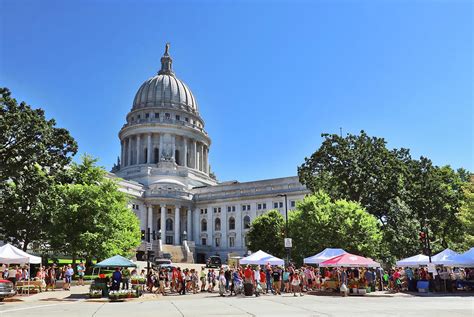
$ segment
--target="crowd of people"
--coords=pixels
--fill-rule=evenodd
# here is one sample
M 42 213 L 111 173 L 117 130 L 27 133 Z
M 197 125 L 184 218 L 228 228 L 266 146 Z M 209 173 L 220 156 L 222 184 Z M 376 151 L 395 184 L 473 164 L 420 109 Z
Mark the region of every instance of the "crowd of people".
M 39 281 L 43 284 L 46 291 L 50 290 L 54 291 L 57 281 L 61 280 L 64 282 L 62 286 L 63 290 L 70 290 L 73 277 L 77 272 L 77 285 L 84 285 L 84 278 L 86 267 L 82 262 L 76 266 L 76 270 L 75 272 L 71 264 L 60 267 L 55 264 L 46 267 L 41 265 L 37 270 L 35 276 L 30 278 L 29 270 L 28 266 L 12 266 L 4 265 L 1 271 L 3 279 L 10 280 L 15 287 L 18 281 L 27 281 L 30 279 L 35 281 Z

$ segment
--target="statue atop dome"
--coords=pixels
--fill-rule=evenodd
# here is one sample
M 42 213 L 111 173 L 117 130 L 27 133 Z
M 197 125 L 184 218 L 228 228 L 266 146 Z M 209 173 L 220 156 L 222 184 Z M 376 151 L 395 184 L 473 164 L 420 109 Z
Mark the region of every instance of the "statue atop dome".
M 163 56 L 161 59 L 161 68 L 159 72 L 157 73 L 160 75 L 168 75 L 175 76 L 173 71 L 172 70 L 172 59 L 169 54 L 169 48 L 170 44 L 168 43 L 166 43 L 165 47 L 165 51 Z

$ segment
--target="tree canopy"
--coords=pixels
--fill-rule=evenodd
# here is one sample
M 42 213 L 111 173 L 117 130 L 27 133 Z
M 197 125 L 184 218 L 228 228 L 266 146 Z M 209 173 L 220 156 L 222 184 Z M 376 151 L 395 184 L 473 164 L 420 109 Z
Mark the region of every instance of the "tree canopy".
M 305 256 L 309 256 L 328 247 L 337 248 L 343 248 L 348 252 L 373 257 L 377 257 L 380 252 L 381 233 L 377 219 L 372 215 L 365 211 L 359 203 L 342 200 L 338 200 L 332 201 L 328 195 L 322 192 L 315 193 L 317 194 L 307 196 L 303 201 L 298 203 L 296 209 L 290 215 L 290 236 L 293 240 L 292 258 L 300 264 Z
M 270 210 L 270 211 L 254 219 L 254 220 L 248 233 L 248 248 L 255 252 L 259 250 L 262 250 L 275 256 L 279 257 L 283 257 L 285 253 L 284 244 L 284 238 L 285 222 L 283 216 L 276 210 Z
M 52 185 L 57 182 L 63 171 L 77 151 L 77 144 L 66 129 L 56 128 L 54 120 L 46 120 L 43 109 L 33 109 L 22 101 L 19 105 L 7 88 L 0 88 L 0 206 L 2 206 L 2 222 L 0 234 L 4 240 L 19 244 L 26 250 L 30 242 L 38 242 L 44 238 L 44 225 L 48 223 L 50 216 L 48 208 L 50 197 L 49 191 Z
M 97 161 L 89 156 L 83 156 L 81 164 L 73 163 L 68 173 L 69 183 L 56 186 L 56 192 L 59 198 L 53 213 L 49 240 L 53 249 L 74 256 L 83 256 L 87 258 L 104 258 L 118 254 L 129 257 L 133 251 L 141 243 L 139 223 L 138 219 L 128 206 L 128 197 L 118 190 L 117 184 L 111 179 L 105 177 L 105 170 L 95 165 Z
M 434 252 L 457 244 L 464 228 L 460 224 L 459 211 L 464 198 L 462 188 L 469 177 L 470 173 L 462 169 L 455 171 L 449 166 L 436 167 L 428 158 L 422 157 L 418 160 L 412 159 L 408 149 L 388 149 L 384 138 L 370 137 L 362 130 L 359 135 L 349 134 L 345 137 L 332 134 L 322 134 L 324 139 L 320 148 L 298 168 L 299 181 L 315 194 L 320 190 L 329 194 L 332 199 L 342 199 L 357 202 L 380 221 L 384 239 L 385 261 L 391 262 L 396 258 L 400 258 L 422 251 L 422 246 L 417 237 L 420 230 L 425 227 L 429 228 L 431 244 Z

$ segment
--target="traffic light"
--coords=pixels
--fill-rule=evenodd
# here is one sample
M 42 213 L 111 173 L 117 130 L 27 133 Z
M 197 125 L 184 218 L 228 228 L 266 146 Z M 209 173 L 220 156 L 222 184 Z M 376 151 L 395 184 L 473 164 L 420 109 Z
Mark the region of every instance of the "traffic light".
M 150 242 L 151 235 L 150 228 L 147 228 L 146 233 L 146 241 L 149 242 Z
M 425 243 L 426 237 L 426 233 L 424 231 L 420 231 L 422 232 L 419 232 L 419 240 L 423 243 Z
M 152 233 L 153 240 L 156 240 L 156 233 L 154 229 Z
M 146 231 L 145 230 L 141 230 L 141 240 L 144 241 L 145 239 L 145 233 Z

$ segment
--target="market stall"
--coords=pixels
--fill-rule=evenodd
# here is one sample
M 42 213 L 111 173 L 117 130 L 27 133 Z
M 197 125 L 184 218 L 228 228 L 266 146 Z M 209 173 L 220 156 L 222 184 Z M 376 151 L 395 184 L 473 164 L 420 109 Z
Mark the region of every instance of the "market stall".
M 26 288 L 26 291 L 29 295 L 31 286 L 30 284 L 31 278 L 30 279 L 31 268 L 31 264 L 41 264 L 41 257 L 35 256 L 27 253 L 12 245 L 8 243 L 0 247 L 0 263 L 5 264 L 28 264 L 28 277 L 27 284 L 21 287 Z
M 243 258 L 239 261 L 241 265 L 247 265 L 245 264 L 256 265 L 264 265 L 268 264 L 273 265 L 284 265 L 284 260 L 283 260 L 265 252 L 261 250 L 258 251 L 248 256 Z
M 347 253 L 345 250 L 336 248 L 327 248 L 322 251 L 310 257 L 304 258 L 304 263 L 307 264 L 319 264 L 327 260 L 343 254 Z
M 428 265 L 429 261 L 429 257 L 425 255 L 421 254 L 419 254 L 414 256 L 397 261 L 396 264 L 397 267 L 417 267 L 425 265 Z
M 128 268 L 132 267 L 136 268 L 137 266 L 134 262 L 120 255 L 117 255 L 110 258 L 104 260 L 98 263 L 94 266 L 94 270 L 92 274 L 93 276 L 96 268 L 100 269 L 99 270 L 97 279 L 96 277 L 90 287 L 90 298 L 98 297 L 107 296 L 112 300 L 122 299 L 126 298 L 137 297 L 143 293 L 144 281 L 143 279 L 143 283 L 134 283 L 132 278 L 132 290 L 118 290 L 110 291 L 110 279 L 99 273 L 102 268 Z
M 369 268 L 376 268 L 380 267 L 380 264 L 371 259 L 349 253 L 345 253 L 327 260 L 320 263 L 320 267 L 342 268 L 342 270 L 337 271 L 327 283 L 336 281 L 339 287 L 343 288 L 343 289 L 347 287 L 350 291 L 350 295 L 364 295 L 373 287 L 376 280 L 375 274 L 370 270 L 370 280 L 366 278 L 366 273 Z

